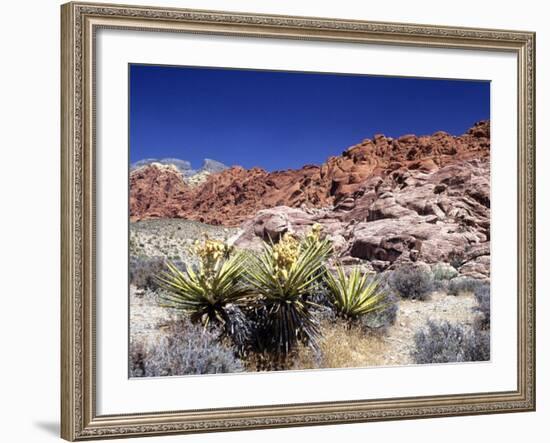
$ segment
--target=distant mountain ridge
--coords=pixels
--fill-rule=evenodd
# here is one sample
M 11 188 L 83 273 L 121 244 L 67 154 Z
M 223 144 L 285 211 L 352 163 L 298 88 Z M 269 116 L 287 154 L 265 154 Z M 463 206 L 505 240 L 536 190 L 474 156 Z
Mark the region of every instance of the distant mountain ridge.
M 221 172 L 229 167 L 221 162 L 207 158 L 204 159 L 201 168 L 193 170 L 191 162 L 176 158 L 146 158 L 130 164 L 130 170 L 133 171 L 139 168 L 150 165 L 154 163 L 158 163 L 162 165 L 174 165 L 184 178 L 189 178 L 198 174 L 205 175 Z

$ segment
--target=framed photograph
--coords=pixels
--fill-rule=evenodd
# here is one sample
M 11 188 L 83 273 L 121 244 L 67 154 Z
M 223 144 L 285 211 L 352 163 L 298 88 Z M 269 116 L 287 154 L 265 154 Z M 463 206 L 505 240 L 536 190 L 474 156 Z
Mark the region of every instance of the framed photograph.
M 62 5 L 62 393 L 62 438 L 74 440 L 528 411 L 535 410 L 535 34 L 528 32 L 97 4 L 75 2 Z

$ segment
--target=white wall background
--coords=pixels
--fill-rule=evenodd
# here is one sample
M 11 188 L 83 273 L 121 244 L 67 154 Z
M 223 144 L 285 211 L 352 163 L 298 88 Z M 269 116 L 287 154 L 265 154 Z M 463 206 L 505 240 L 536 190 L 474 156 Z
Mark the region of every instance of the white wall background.
M 0 402 L 1 414 L 0 434 L 5 442 L 33 442 L 56 441 L 59 430 L 59 121 L 59 0 L 28 0 L 24 2 L 9 2 L 2 5 L 0 88 L 0 205 L 2 212 L 0 219 L 0 276 Z M 544 165 L 550 164 L 550 152 L 542 142 L 550 138 L 550 128 L 542 123 L 550 118 L 550 86 L 546 79 L 550 78 L 550 30 L 547 25 L 549 17 L 543 1 L 527 0 L 520 2 L 463 0 L 459 2 L 388 0 L 382 2 L 281 0 L 248 1 L 244 0 L 127 0 L 131 3 L 168 6 L 359 19 L 529 30 L 537 32 L 538 185 L 538 331 L 538 411 L 534 413 L 406 421 L 321 427 L 153 438 L 139 441 L 235 442 L 278 441 L 344 441 L 351 442 L 404 440 L 412 442 L 546 441 L 550 408 L 550 359 L 547 351 L 550 326 L 543 316 L 550 311 L 550 302 L 546 294 L 549 286 L 544 280 L 550 257 L 545 247 L 549 247 L 550 234 L 544 228 L 549 221 L 550 203 L 545 191 L 550 188 L 550 174 L 544 174 Z

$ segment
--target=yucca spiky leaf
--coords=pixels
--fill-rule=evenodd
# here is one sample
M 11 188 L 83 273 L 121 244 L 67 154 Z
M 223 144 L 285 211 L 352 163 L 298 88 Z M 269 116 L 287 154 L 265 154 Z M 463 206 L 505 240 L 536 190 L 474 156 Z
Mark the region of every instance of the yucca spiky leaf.
M 265 243 L 261 254 L 252 259 L 245 277 L 251 286 L 260 297 L 259 299 L 266 314 L 264 334 L 269 346 L 277 353 L 287 354 L 300 342 L 314 346 L 319 333 L 319 326 L 311 315 L 310 308 L 311 303 L 305 297 L 312 285 L 317 281 L 324 270 L 324 263 L 331 249 L 330 243 L 324 240 L 298 243 L 291 236 L 285 236 L 277 245 Z
M 327 270 L 325 274 L 325 279 L 331 299 L 336 308 L 342 315 L 350 317 L 357 317 L 374 311 L 384 307 L 384 301 L 387 295 L 377 280 L 367 274 L 361 272 L 359 268 L 355 267 L 347 277 L 341 266 L 336 266 L 336 275 Z
M 197 272 L 190 266 L 183 271 L 171 263 L 167 263 L 167 271 L 160 274 L 157 278 L 160 287 L 164 290 L 161 294 L 161 301 L 163 306 L 178 309 L 190 314 L 193 320 L 200 320 L 206 327 L 212 320 L 223 325 L 228 321 L 228 315 L 225 311 L 226 306 L 230 304 L 238 304 L 244 301 L 250 294 L 250 290 L 242 282 L 242 277 L 245 266 L 245 256 L 241 253 L 237 253 L 227 258 L 221 258 L 215 263 L 210 265 L 206 268 L 200 263 Z

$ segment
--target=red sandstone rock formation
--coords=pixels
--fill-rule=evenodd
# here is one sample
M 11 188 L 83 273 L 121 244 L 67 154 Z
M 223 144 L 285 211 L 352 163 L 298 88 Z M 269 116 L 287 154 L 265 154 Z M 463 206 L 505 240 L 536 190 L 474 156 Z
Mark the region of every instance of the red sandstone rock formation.
M 154 163 L 137 169 L 130 173 L 130 216 L 132 221 L 147 218 L 168 218 L 183 217 L 184 213 L 181 209 L 180 200 L 185 196 L 188 189 L 181 174 L 176 167 L 169 165 L 163 165 L 159 163 Z
M 441 131 L 429 136 L 406 135 L 396 139 L 377 135 L 349 148 L 339 156 L 331 157 L 321 166 L 308 165 L 298 170 L 267 172 L 260 168 L 244 169 L 237 166 L 209 176 L 205 183 L 195 187 L 187 186 L 175 168 L 155 164 L 141 167 L 130 174 L 130 212 L 132 220 L 162 217 L 176 217 L 229 226 L 237 226 L 256 215 L 259 210 L 278 206 L 316 208 L 332 206 L 341 211 L 351 211 L 349 217 L 364 218 L 367 207 L 371 218 L 402 217 L 409 210 L 378 194 L 365 193 L 365 184 L 390 176 L 401 186 L 406 186 L 411 174 L 433 174 L 446 166 L 459 163 L 463 166 L 469 160 L 488 161 L 490 144 L 489 122 L 479 122 L 464 135 L 455 137 Z M 440 189 L 453 186 L 453 181 L 468 180 L 468 167 L 461 166 L 459 171 L 444 172 L 450 176 L 441 181 Z M 475 188 L 469 191 L 474 199 L 486 198 L 484 189 Z

